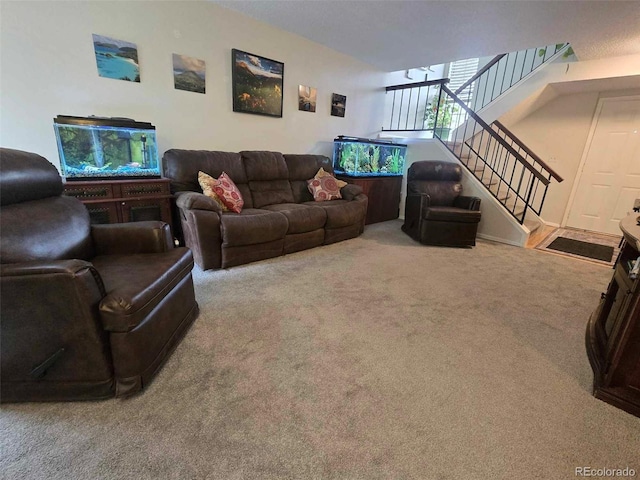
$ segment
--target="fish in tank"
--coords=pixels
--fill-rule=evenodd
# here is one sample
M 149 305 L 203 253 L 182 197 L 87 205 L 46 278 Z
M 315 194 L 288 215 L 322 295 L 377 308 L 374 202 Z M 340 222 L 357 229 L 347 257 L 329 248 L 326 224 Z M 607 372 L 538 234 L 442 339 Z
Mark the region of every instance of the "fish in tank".
M 333 160 L 335 172 L 353 176 L 403 176 L 407 145 L 395 143 L 388 141 L 343 136 L 339 136 L 334 139 L 334 156 Z
M 155 127 L 151 124 L 124 118 L 76 117 L 58 115 L 54 120 L 54 126 L 63 177 L 69 180 L 105 179 L 122 178 L 159 178 L 161 174 L 158 158 Z

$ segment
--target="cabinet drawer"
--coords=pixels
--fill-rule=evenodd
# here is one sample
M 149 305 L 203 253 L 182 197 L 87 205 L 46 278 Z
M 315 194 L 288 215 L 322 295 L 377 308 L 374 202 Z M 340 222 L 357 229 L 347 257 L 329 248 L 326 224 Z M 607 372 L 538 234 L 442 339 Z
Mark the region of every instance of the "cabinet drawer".
M 169 195 L 169 184 L 166 182 L 146 182 L 144 183 L 133 183 L 120 185 L 120 194 L 122 198 L 127 198 L 151 196 L 165 195 Z
M 64 195 L 75 197 L 81 200 L 94 200 L 114 198 L 112 186 L 110 184 L 100 185 L 67 184 L 64 187 Z

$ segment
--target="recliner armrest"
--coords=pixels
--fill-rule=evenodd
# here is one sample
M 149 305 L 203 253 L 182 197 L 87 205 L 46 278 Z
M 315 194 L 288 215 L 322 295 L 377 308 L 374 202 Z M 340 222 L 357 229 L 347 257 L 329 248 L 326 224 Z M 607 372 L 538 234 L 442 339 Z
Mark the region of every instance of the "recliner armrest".
M 354 200 L 358 195 L 362 194 L 363 190 L 361 186 L 353 184 L 348 184 L 340 189 L 340 192 L 343 199 L 350 201 Z
M 145 221 L 116 224 L 98 225 L 92 225 L 91 232 L 95 247 L 96 255 L 136 254 L 145 253 L 159 253 L 173 249 L 174 245 L 169 225 L 159 221 Z
M 176 195 L 177 198 L 176 203 L 179 208 L 195 210 L 208 210 L 220 213 L 223 211 L 216 202 L 202 193 L 186 191 L 184 192 L 177 192 Z
M 480 198 L 476 197 L 466 196 L 459 196 L 454 199 L 453 206 L 459 208 L 467 209 L 468 210 L 479 211 L 480 207 Z

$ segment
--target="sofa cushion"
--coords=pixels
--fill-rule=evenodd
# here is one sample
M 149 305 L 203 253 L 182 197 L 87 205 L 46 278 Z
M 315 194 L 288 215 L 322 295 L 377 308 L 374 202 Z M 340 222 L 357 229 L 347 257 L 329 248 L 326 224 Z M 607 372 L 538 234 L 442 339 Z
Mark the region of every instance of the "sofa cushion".
M 316 177 L 307 181 L 309 190 L 313 195 L 315 201 L 320 202 L 337 199 L 341 199 L 340 187 L 338 185 L 337 181 L 333 176 L 329 175 L 329 176 Z
M 176 248 L 165 252 L 148 254 L 96 256 L 92 261 L 104 284 L 107 294 L 102 300 L 99 307 L 102 321 L 106 330 L 121 332 L 127 332 L 141 323 L 150 313 L 184 277 L 190 274 L 193 266 L 193 256 L 187 248 Z
M 474 211 L 455 207 L 437 206 L 431 206 L 423 211 L 423 218 L 426 220 L 465 223 L 478 223 L 481 218 L 481 211 Z
M 221 213 L 221 227 L 223 246 L 239 246 L 260 244 L 284 238 L 287 232 L 288 226 L 288 222 L 286 217 L 280 213 L 267 210 L 255 209 L 245 209 L 239 214 L 228 212 Z
M 366 213 L 363 209 L 363 204 L 359 202 L 340 199 L 321 202 L 306 202 L 302 205 L 316 206 L 324 209 L 327 215 L 327 220 L 325 225 L 325 229 L 330 229 L 344 227 L 356 224 L 363 221 L 364 216 Z
M 244 208 L 253 208 L 253 203 L 241 154 L 232 152 L 191 150 L 170 149 L 162 156 L 164 175 L 172 180 L 171 185 L 172 193 L 180 191 L 191 191 L 200 192 L 200 187 L 198 181 L 198 172 L 202 171 L 215 178 L 219 177 L 224 170 L 234 181 L 244 200 Z
M 262 208 L 283 214 L 288 219 L 288 227 L 287 234 L 294 234 L 310 232 L 324 227 L 327 216 L 324 209 L 313 206 L 303 205 L 292 203 L 286 203 L 284 204 L 270 205 Z
M 228 210 L 236 213 L 240 213 L 244 205 L 244 200 L 239 190 L 231 178 L 224 172 L 223 172 L 218 179 L 213 182 L 213 190 L 217 196 L 227 208 Z
M 282 154 L 278 152 L 256 151 L 243 151 L 241 154 L 244 164 L 252 196 L 253 204 L 253 208 L 262 208 L 262 206 L 283 203 L 295 203 L 289 182 L 288 169 Z
M 327 157 L 322 155 L 304 154 L 285 154 L 283 156 L 287 165 L 289 173 L 289 179 L 295 203 L 301 203 L 314 200 L 308 189 L 307 181 L 315 176 L 319 168 L 323 168 L 328 173 L 333 173 L 331 160 Z

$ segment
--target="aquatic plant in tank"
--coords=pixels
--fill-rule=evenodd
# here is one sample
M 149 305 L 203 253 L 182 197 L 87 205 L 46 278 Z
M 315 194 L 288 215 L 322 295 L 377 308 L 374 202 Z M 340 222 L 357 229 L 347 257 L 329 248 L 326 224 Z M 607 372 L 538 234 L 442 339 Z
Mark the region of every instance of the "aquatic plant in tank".
M 403 176 L 407 145 L 386 141 L 344 136 L 339 136 L 334 139 L 334 169 L 335 173 L 357 176 Z
M 78 180 L 149 177 L 156 178 L 161 176 L 157 147 L 155 127 L 151 124 L 123 118 L 79 117 L 63 116 L 59 115 L 53 120 L 62 171 L 67 180 Z

